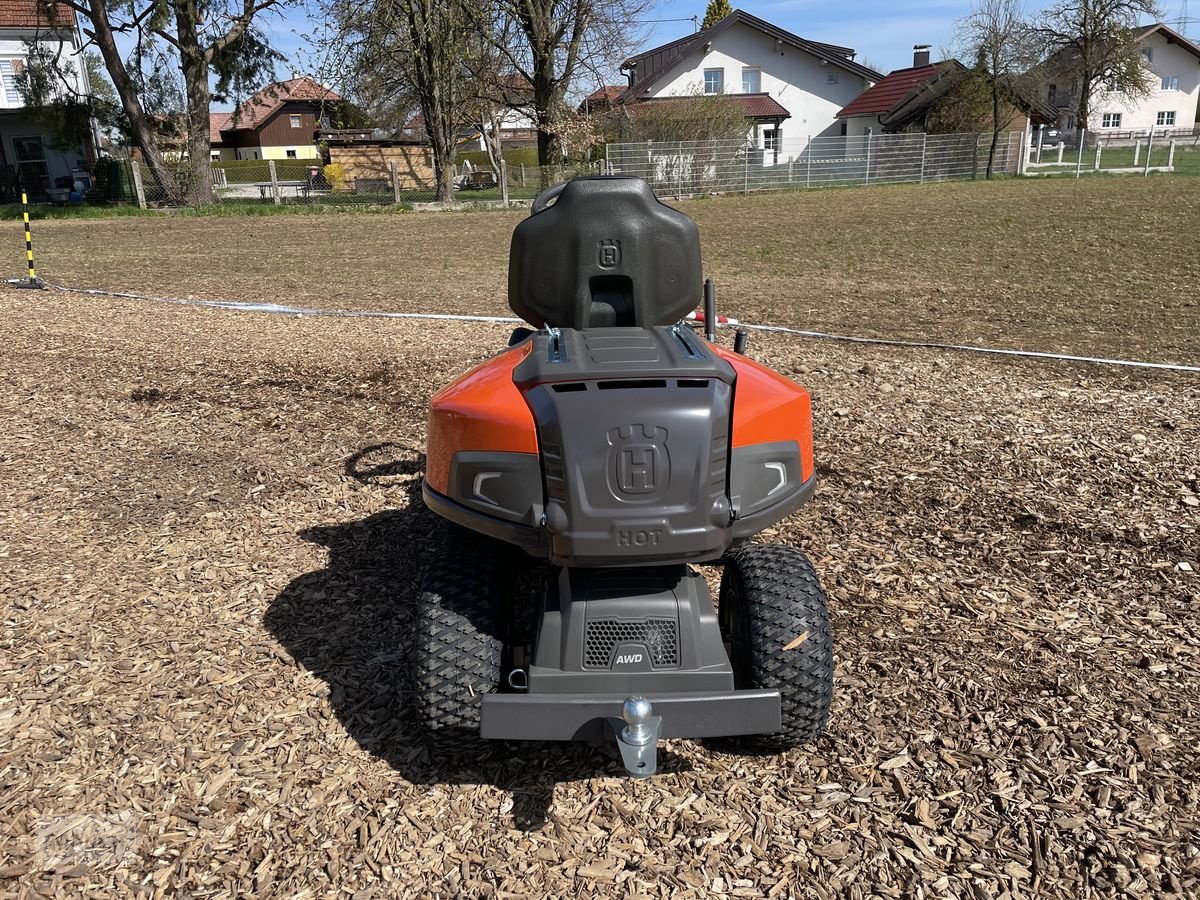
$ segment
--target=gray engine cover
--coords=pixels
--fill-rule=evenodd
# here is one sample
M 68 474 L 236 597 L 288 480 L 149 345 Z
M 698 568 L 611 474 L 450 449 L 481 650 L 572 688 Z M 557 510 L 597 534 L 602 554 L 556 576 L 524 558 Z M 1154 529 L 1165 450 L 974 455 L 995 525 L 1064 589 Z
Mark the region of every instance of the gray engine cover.
M 659 327 L 572 330 L 536 335 L 530 356 L 513 372 L 537 423 L 545 490 L 545 524 L 550 536 L 550 558 L 555 564 L 575 566 L 625 566 L 716 559 L 730 546 L 731 507 L 728 495 L 728 468 L 734 369 L 711 353 L 688 329 Z

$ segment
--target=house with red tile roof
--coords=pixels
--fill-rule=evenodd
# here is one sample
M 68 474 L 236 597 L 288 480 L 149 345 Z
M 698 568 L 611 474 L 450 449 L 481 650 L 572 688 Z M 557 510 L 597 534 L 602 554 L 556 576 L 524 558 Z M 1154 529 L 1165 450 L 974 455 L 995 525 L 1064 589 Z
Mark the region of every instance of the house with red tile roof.
M 62 3 L 50 9 L 40 0 L 0 0 L 0 203 L 18 199 L 23 189 L 32 200 L 64 199 L 75 181 L 89 182 L 88 170 L 95 157 L 99 139 L 95 125 L 91 123 L 87 138 L 78 146 L 59 146 L 40 124 L 31 119 L 17 86 L 17 78 L 25 69 L 28 54 L 27 43 L 35 41 L 56 53 L 74 91 L 84 94 L 91 92 L 81 50 L 84 44 L 73 9 Z
M 914 50 L 914 66 L 893 71 L 840 110 L 836 115 L 843 124 L 843 134 L 855 139 L 870 134 L 925 131 L 930 114 L 943 102 L 953 97 L 969 76 L 969 70 L 955 59 L 931 63 L 928 46 L 918 45 Z M 1005 119 L 1002 131 L 1024 131 L 1032 124 L 1049 124 L 1055 120 L 1056 113 L 1052 106 L 1038 98 L 1036 90 L 1019 79 L 1009 78 L 1002 81 Z M 978 129 L 990 130 L 990 111 L 978 123 Z
M 884 76 L 855 60 L 855 49 L 802 38 L 739 9 L 709 28 L 637 54 L 621 64 L 629 82 L 618 102 L 628 105 L 669 102 L 698 94 L 729 94 L 745 109 L 753 145 L 764 151 L 765 162 L 778 162 L 781 156 L 800 155 L 810 138 L 838 134 L 836 112 Z
M 213 160 L 258 159 L 316 159 L 322 157 L 316 135 L 319 130 L 328 130 L 340 116 L 345 104 L 341 96 L 307 76 L 297 76 L 292 79 L 271 84 L 256 93 L 229 112 L 210 113 L 210 131 Z

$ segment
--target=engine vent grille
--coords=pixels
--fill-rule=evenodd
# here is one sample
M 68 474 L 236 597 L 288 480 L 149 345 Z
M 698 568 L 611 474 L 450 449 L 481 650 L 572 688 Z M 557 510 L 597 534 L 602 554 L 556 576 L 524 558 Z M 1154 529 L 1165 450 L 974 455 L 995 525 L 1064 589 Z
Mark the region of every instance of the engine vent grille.
M 648 619 L 640 620 L 599 619 L 588 621 L 586 626 L 584 658 L 584 668 L 608 669 L 613 651 L 618 645 L 629 642 L 643 643 L 648 649 L 653 667 L 677 666 L 679 662 L 677 631 L 677 621 L 670 619 Z

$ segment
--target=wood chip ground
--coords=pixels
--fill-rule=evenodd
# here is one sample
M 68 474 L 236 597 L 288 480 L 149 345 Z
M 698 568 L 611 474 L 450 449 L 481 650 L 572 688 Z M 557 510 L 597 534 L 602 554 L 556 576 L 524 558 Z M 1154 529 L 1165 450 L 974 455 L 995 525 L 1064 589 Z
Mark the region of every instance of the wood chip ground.
M 599 897 L 1036 898 L 1195 896 L 1200 892 L 1200 379 L 1194 376 L 753 336 L 750 355 L 805 383 L 813 393 L 821 483 L 814 503 L 764 537 L 800 545 L 814 558 L 830 595 L 837 654 L 835 706 L 826 737 L 778 758 L 729 755 L 692 741 L 667 742 L 660 775 L 629 781 L 611 747 L 498 744 L 482 757 L 432 755 L 410 736 L 400 673 L 419 574 L 438 547 L 438 525 L 419 503 L 425 409 L 433 389 L 502 347 L 508 331 L 495 325 L 277 317 L 44 293 L 1 291 L 0 408 L 0 897 Z

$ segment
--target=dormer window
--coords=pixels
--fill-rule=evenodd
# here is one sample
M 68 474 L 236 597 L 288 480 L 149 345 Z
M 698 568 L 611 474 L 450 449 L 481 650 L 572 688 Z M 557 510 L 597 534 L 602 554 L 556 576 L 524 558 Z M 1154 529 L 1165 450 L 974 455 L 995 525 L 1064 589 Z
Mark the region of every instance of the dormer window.
M 292 128 L 298 128 L 302 127 L 301 115 L 297 114 L 292 114 L 289 116 L 290 126 Z

